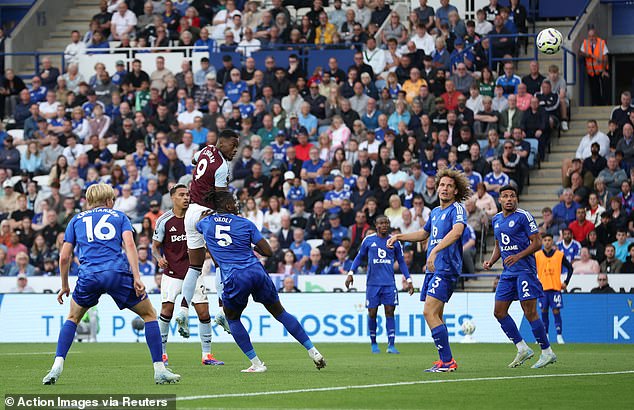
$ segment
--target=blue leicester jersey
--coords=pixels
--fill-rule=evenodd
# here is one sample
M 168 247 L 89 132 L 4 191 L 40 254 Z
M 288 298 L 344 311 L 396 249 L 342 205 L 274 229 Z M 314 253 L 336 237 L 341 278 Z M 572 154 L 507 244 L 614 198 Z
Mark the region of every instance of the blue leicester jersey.
M 530 241 L 529 237 L 534 234 L 538 233 L 538 228 L 533 216 L 528 212 L 519 208 L 514 212 L 505 218 L 502 212 L 498 213 L 493 217 L 492 222 L 494 229 L 494 235 L 500 247 L 501 259 L 503 260 L 510 256 L 521 252 L 530 246 Z M 535 256 L 532 254 L 521 259 L 508 268 L 505 264 L 503 268 L 502 276 L 517 276 L 520 274 L 537 274 Z
M 367 285 L 372 286 L 395 286 L 394 269 L 394 260 L 398 261 L 401 270 L 406 278 L 410 276 L 405 262 L 403 256 L 402 247 L 399 241 L 395 242 L 392 249 L 387 247 L 387 243 L 388 237 L 382 238 L 375 234 L 371 234 L 364 239 L 350 269 L 355 272 L 362 262 L 362 259 L 367 258 L 368 264 Z
M 475 171 L 474 171 L 469 175 L 467 177 L 470 183 L 470 186 L 473 192 L 476 192 L 477 186 L 479 183 L 483 182 L 483 180 L 481 174 Z
M 106 271 L 130 272 L 130 267 L 126 255 L 122 252 L 123 232 L 128 231 L 133 232 L 133 227 L 129 219 L 123 212 L 107 208 L 96 208 L 79 213 L 74 216 L 69 223 L 65 231 L 64 242 L 68 242 L 75 247 L 80 264 L 80 272 L 100 273 Z
M 197 223 L 196 228 L 204 237 L 208 249 L 216 263 L 220 268 L 223 283 L 233 275 L 252 265 L 261 264 L 252 249 L 250 244 L 256 244 L 263 238 L 255 224 L 243 217 L 231 214 L 215 214 L 204 218 Z
M 576 240 L 572 239 L 570 244 L 566 245 L 563 240 L 556 243 L 558 249 L 563 252 L 567 260 L 571 263 L 578 259 L 579 255 L 582 245 Z
M 427 252 L 428 259 L 431 252 L 452 229 L 454 225 L 461 224 L 466 225 L 467 214 L 463 205 L 454 201 L 454 203 L 443 209 L 439 206 L 433 209 L 425 225 L 424 230 L 430 233 Z M 459 238 L 458 240 L 443 250 L 439 251 L 435 260 L 435 268 L 437 273 L 446 274 L 459 275 L 462 271 L 462 242 Z

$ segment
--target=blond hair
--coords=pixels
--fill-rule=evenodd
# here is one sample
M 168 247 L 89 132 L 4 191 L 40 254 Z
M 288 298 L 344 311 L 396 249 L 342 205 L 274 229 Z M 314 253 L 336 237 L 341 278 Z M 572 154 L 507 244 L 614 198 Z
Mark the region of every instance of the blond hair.
M 100 183 L 98 184 L 92 185 L 87 189 L 86 196 L 87 204 L 88 208 L 94 208 L 100 206 L 105 206 L 108 200 L 111 199 L 114 203 L 115 198 L 115 194 L 114 190 L 112 186 L 104 183 Z

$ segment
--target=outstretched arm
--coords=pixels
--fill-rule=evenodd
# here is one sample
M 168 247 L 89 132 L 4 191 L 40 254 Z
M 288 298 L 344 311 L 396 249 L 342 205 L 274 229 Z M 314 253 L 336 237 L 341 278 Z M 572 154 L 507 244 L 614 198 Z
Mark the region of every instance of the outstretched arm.
M 426 229 L 422 229 L 418 231 L 405 234 L 398 234 L 390 237 L 387 242 L 387 246 L 391 249 L 396 241 L 413 242 L 422 242 L 428 239 L 430 233 L 425 230 Z

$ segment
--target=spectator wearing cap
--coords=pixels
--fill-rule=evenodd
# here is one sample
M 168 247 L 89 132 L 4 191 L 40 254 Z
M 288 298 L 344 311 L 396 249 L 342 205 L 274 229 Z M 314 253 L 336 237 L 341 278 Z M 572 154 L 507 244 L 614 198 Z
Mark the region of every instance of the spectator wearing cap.
M 214 66 L 210 64 L 208 57 L 203 57 L 200 61 L 200 69 L 194 73 L 194 83 L 200 87 L 204 87 L 208 78 L 208 75 L 211 74 L 210 78 L 216 79 L 216 71 Z
M 32 287 L 28 285 L 27 273 L 22 272 L 17 274 L 17 280 L 16 287 L 10 289 L 10 293 L 35 293 L 35 291 Z M 31 274 L 32 275 L 34 274 L 34 270 Z
M 121 85 L 128 75 L 128 73 L 125 67 L 125 64 L 123 60 L 117 60 L 116 63 L 116 68 L 111 78 L 111 81 L 114 85 L 119 86 Z
M 156 222 L 163 212 L 160 208 L 160 199 L 152 199 L 149 204 L 149 211 L 144 214 L 143 218 L 148 218 L 151 222 L 152 229 L 154 229 L 156 225 Z M 151 196 L 160 196 L 160 192 L 159 194 L 156 190 Z M 154 183 L 155 184 L 155 180 L 152 180 Z
M 273 151 L 274 155 L 274 159 L 282 163 L 286 161 L 286 152 L 288 148 L 292 146 L 290 142 L 286 141 L 286 132 L 280 129 L 277 133 L 274 140 L 271 144 Z

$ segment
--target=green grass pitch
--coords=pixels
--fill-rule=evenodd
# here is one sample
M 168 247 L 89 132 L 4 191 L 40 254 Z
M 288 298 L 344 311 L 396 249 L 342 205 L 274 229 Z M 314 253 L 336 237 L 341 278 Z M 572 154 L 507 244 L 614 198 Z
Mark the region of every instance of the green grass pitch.
M 55 348 L 54 344 L 0 344 L 0 389 L 3 394 L 98 394 L 174 394 L 178 395 L 177 408 L 379 408 L 383 409 L 430 408 L 494 409 L 498 408 L 605 409 L 632 408 L 632 387 L 634 383 L 634 345 L 605 345 L 571 344 L 552 346 L 560 361 L 544 369 L 530 369 L 536 358 L 518 369 L 510 369 L 505 366 L 514 358 L 515 348 L 510 344 L 453 344 L 453 353 L 460 367 L 457 372 L 449 374 L 427 374 L 422 372 L 437 356 L 432 344 L 397 344 L 401 355 L 372 355 L 368 344 L 322 344 L 318 346 L 329 364 L 321 371 L 316 370 L 304 349 L 296 344 L 255 344 L 258 355 L 268 365 L 268 372 L 261 374 L 243 374 L 239 371 L 249 366 L 249 362 L 234 344 L 216 344 L 212 347 L 217 358 L 226 361 L 226 366 L 201 366 L 199 344 L 168 343 L 170 368 L 182 376 L 181 383 L 173 385 L 155 385 L 147 347 L 144 342 L 136 344 L 74 343 L 66 361 L 64 372 L 56 385 L 43 387 L 41 380 L 51 366 Z M 183 400 L 192 396 L 256 393 L 257 392 L 279 392 L 270 395 L 242 396 Z M 309 390 L 300 392 L 279 393 L 290 390 Z M 539 348 L 533 345 L 537 357 Z M 364 388 L 358 386 L 383 385 Z

